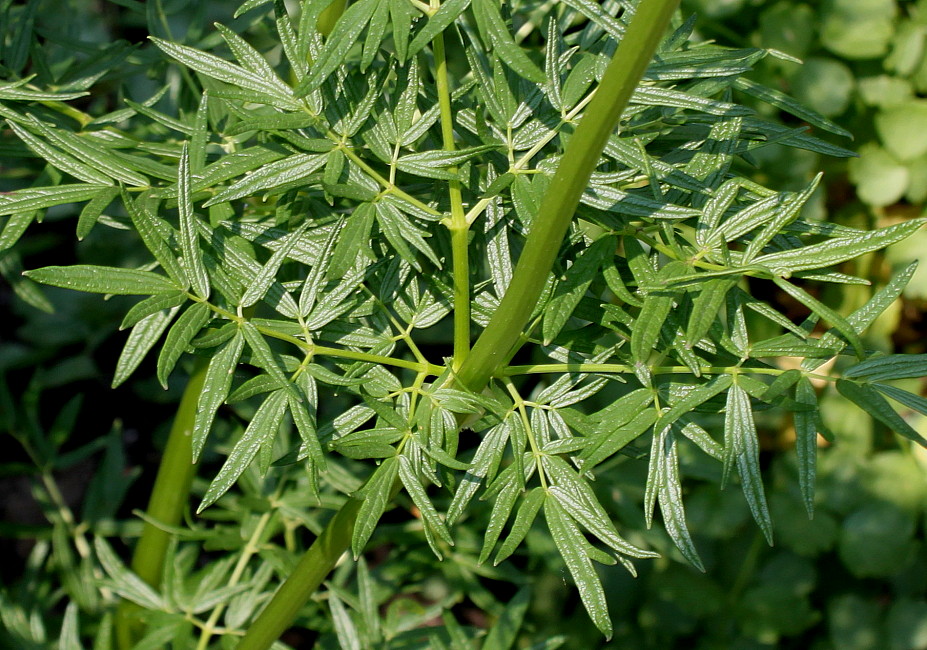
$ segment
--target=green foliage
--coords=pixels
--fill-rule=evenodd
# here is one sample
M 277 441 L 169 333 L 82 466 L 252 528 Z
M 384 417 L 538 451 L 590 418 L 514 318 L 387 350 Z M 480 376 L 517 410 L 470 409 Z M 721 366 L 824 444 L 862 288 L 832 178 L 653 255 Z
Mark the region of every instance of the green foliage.
M 913 562 L 918 508 L 885 509 L 865 497 L 841 506 L 837 489 L 815 497 L 818 433 L 828 434 L 827 402 L 840 394 L 902 437 L 873 461 L 873 494 L 893 491 L 885 465 L 902 464 L 926 442 L 908 415 L 927 414 L 927 403 L 910 381 L 927 375 L 924 355 L 887 355 L 870 344 L 865 330 L 896 301 L 915 271 L 909 265 L 851 310 L 830 305 L 821 286 L 869 286 L 842 265 L 918 234 L 923 218 L 867 229 L 817 220 L 806 210 L 821 177 L 811 174 L 796 191 L 777 191 L 754 179 L 748 165 L 774 145 L 838 157 L 853 153 L 803 129 L 780 125 L 744 103 L 760 102 L 840 137 L 827 101 L 808 107 L 743 75 L 774 58 L 768 49 L 726 47 L 693 39 L 694 21 L 676 19 L 660 43 L 673 2 L 565 3 L 555 6 L 361 0 L 348 6 L 249 2 L 214 32 L 172 30 L 173 3 L 119 3 L 153 35 L 131 61 L 120 41 L 75 58 L 42 46 L 32 29 L 40 1 L 0 8 L 29 29 L 2 32 L 0 111 L 9 128 L 1 144 L 22 171 L 0 198 L 4 260 L 16 271 L 31 223 L 82 202 L 75 229 L 85 242 L 131 236 L 132 254 L 7 273 L 22 298 L 40 309 L 55 306 L 35 284 L 115 296 L 143 296 L 119 314 L 128 333 L 112 382 L 121 385 L 152 355 L 159 385 L 193 366 L 142 532 L 134 520 L 112 529 L 128 479 L 105 481 L 126 467 L 115 433 L 104 450 L 98 489 L 112 491 L 109 512 L 86 512 L 80 522 L 56 495 L 54 472 L 69 467 L 63 436 L 46 436 L 34 412 L 9 406 L 4 425 L 30 454 L 49 499 L 50 541 L 35 546 L 33 565 L 59 571 L 68 599 L 58 645 L 71 648 L 92 637 L 96 647 L 178 647 L 269 647 L 292 621 L 319 633 L 319 647 L 552 647 L 598 641 L 581 631 L 559 638 L 531 610 L 530 575 L 569 576 L 599 634 L 627 643 L 636 635 L 608 612 L 631 608 L 615 601 L 613 565 L 655 574 L 637 615 L 667 619 L 659 600 L 671 592 L 691 622 L 710 626 L 723 612 L 718 539 L 751 516 L 768 542 L 782 536 L 787 551 L 764 558 L 760 579 L 734 578 L 731 601 L 749 614 L 741 636 L 764 643 L 812 626 L 808 557 L 833 548 L 855 576 L 896 575 Z M 42 604 L 3 591 L 0 611 L 12 642 L 31 648 L 60 633 L 40 625 Z M 771 416 L 794 421 L 797 461 L 776 459 L 773 478 L 797 489 L 769 496 L 760 449 Z M 149 67 L 163 89 L 118 107 L 79 103 L 101 81 L 129 80 L 139 64 Z M 858 18 L 841 2 L 831 2 L 822 36 L 825 47 L 845 55 Z M 915 647 L 923 599 L 908 595 L 888 612 L 900 647 Z M 853 637 L 852 622 L 883 614 L 849 598 L 832 600 L 831 639 Z M 186 478 L 195 470 L 198 507 L 189 524 L 152 513 L 162 497 L 187 504 Z M 166 535 L 171 546 L 124 562 L 108 538 Z M 865 46 L 878 54 L 891 3 L 873 2 Z M 464 627 L 449 608 L 470 602 L 494 622 Z M 642 628 L 654 646 L 695 629 Z M 796 530 L 794 512 L 815 509 L 826 523 Z M 520 587 L 507 603 L 482 582 L 486 579 Z M 919 154 L 917 138 L 894 136 L 907 159 Z M 707 576 L 653 558 L 678 554 Z M 837 453 L 827 455 L 826 478 L 842 481 Z M 682 481 L 691 474 L 714 482 L 690 494 Z M 303 528 L 318 538 L 300 562 Z M 713 595 L 701 603 L 682 598 L 692 588 Z M 759 298 L 777 289 L 794 303 Z M 666 534 L 650 529 L 658 508 Z M 717 513 L 693 500 L 724 502 Z M 889 112 L 876 121 L 895 134 Z M 847 516 L 836 540 L 834 515 Z M 442 628 L 425 626 L 444 611 Z M 349 546 L 356 562 L 338 560 Z

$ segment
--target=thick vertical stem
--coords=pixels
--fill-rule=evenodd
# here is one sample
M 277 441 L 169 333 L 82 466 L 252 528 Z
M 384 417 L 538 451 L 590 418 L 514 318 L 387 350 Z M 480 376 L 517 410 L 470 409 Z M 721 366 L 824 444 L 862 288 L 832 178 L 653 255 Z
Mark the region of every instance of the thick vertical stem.
M 448 186 L 451 212 L 451 218 L 445 222 L 450 231 L 452 240 L 452 267 L 454 282 L 454 342 L 453 365 L 455 370 L 459 369 L 469 354 L 470 348 L 470 290 L 468 236 L 469 227 L 463 206 L 461 187 L 459 180 L 449 180 Z M 447 61 L 443 33 L 439 33 L 432 41 L 435 64 L 435 79 L 440 111 L 443 148 L 447 151 L 454 151 L 456 147 L 453 132 L 453 119 L 451 103 L 451 93 L 447 70 Z M 453 167 L 448 170 L 452 173 L 457 173 L 457 168 Z M 434 1 L 431 6 L 437 11 Z
M 490 322 L 475 343 L 470 356 L 458 372 L 458 379 L 471 390 L 479 390 L 504 361 L 513 344 L 517 341 L 535 306 L 572 220 L 575 209 L 604 148 L 633 92 L 658 46 L 679 0 L 644 0 L 639 6 L 593 98 L 571 138 L 554 176 L 544 196 L 509 286 Z
M 172 425 L 146 512 L 151 518 L 169 526 L 175 526 L 179 524 L 188 503 L 192 481 L 197 470 L 192 458 L 191 437 L 197 404 L 205 379 L 207 364 L 199 362 L 186 387 Z M 131 565 L 134 572 L 148 584 L 155 587 L 159 586 L 170 538 L 170 533 L 146 522 L 134 552 Z M 134 646 L 133 631 L 133 604 L 125 601 L 121 604 L 117 621 L 117 634 L 120 647 L 126 649 Z

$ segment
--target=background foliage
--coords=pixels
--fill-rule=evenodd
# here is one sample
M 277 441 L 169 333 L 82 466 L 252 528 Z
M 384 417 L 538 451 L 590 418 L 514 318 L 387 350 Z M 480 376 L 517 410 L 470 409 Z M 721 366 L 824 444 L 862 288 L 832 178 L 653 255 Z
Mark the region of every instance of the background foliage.
M 718 468 L 698 456 L 685 457 L 688 520 L 708 573 L 700 574 L 672 554 L 664 532 L 649 530 L 642 537 L 669 557 L 642 565 L 637 580 L 613 570 L 603 574 L 616 628 L 613 647 L 761 648 L 766 647 L 927 648 L 927 553 L 924 549 L 925 460 L 923 450 L 901 451 L 890 434 L 833 391 L 822 398 L 825 421 L 839 442 L 820 449 L 816 516 L 808 522 L 797 483 L 791 424 L 783 415 L 760 416 L 762 456 L 778 546 L 767 548 L 738 490 L 718 491 Z M 144 507 L 148 475 L 182 386 L 174 379 L 161 391 L 152 360 L 114 394 L 108 388 L 122 343 L 115 333 L 129 302 L 35 286 L 19 270 L 82 260 L 133 268 L 149 260 L 130 233 L 95 227 L 72 245 L 76 213 L 50 209 L 43 223 L 10 247 L 17 234 L 9 223 L 0 234 L 3 309 L 0 337 L 0 426 L 21 440 L 22 452 L 4 462 L 4 551 L 21 554 L 21 563 L 4 563 L 0 610 L 7 641 L 19 647 L 79 647 L 75 639 L 105 638 L 109 619 L 99 617 L 106 594 L 90 587 L 108 553 L 105 545 L 92 552 L 92 535 L 103 535 L 120 551 L 119 538 L 139 533 L 131 509 Z M 762 150 L 756 175 L 765 184 L 801 189 L 819 166 L 831 168 L 814 200 L 820 215 L 846 225 L 887 226 L 920 211 L 927 188 L 927 142 L 916 118 L 923 112 L 924 36 L 920 2 L 845 2 L 813 4 L 757 2 L 689 3 L 700 14 L 699 31 L 726 43 L 773 47 L 808 60 L 806 67 L 768 58 L 756 77 L 795 95 L 855 134 L 858 158 L 842 164 L 793 149 Z M 534 529 L 525 540 L 530 550 L 521 560 L 494 568 L 473 565 L 481 539 L 458 538 L 457 561 L 437 564 L 409 517 L 414 504 L 406 502 L 376 531 L 378 552 L 356 573 L 348 563 L 336 571 L 308 621 L 320 647 L 337 647 L 336 636 L 393 639 L 395 644 L 465 647 L 481 629 L 492 629 L 493 642 L 505 643 L 505 623 L 522 628 L 522 643 L 591 647 L 601 643 L 571 588 L 563 581 L 561 560 L 547 532 Z M 231 25 L 258 47 L 272 39 L 264 24 L 232 19 L 230 3 L 126 2 L 98 5 L 71 2 L 67 14 L 44 2 L 0 3 L 3 64 L 13 75 L 40 61 L 73 86 L 93 88 L 82 109 L 96 115 L 123 108 L 125 94 L 137 101 L 156 95 L 164 58 L 143 38 L 149 34 L 218 46 L 213 20 Z M 213 576 L 234 571 L 223 552 L 259 552 L 268 575 L 246 575 L 225 616 L 242 621 L 270 581 L 269 571 L 287 567 L 300 525 L 316 533 L 320 528 L 299 482 L 275 484 L 248 470 L 240 493 L 204 513 L 216 526 L 190 533 L 177 563 L 176 605 L 202 603 Z M 888 352 L 923 352 L 921 312 L 927 292 L 926 262 L 901 301 L 880 319 L 865 342 Z M 627 525 L 641 529 L 644 478 L 624 462 L 621 472 L 603 472 L 595 488 Z M 25 156 L 16 134 L 6 128 L 0 138 L 1 190 L 18 189 L 54 172 Z M 883 253 L 872 253 L 844 271 L 885 282 L 891 268 L 922 254 L 927 245 L 912 238 Z M 820 297 L 846 315 L 868 298 L 869 289 L 845 285 Z M 219 435 L 229 437 L 255 414 L 256 402 L 237 402 Z M 179 70 L 173 67 L 161 107 L 167 115 L 178 102 Z M 911 414 L 909 422 L 923 433 L 923 417 Z M 153 120 L 148 128 L 158 132 L 170 126 Z M 354 479 L 347 471 L 339 478 L 349 489 Z M 108 57 L 124 57 L 126 65 L 111 66 Z M 920 394 L 918 379 L 903 387 Z M 312 643 L 304 637 L 289 640 L 295 645 Z M 772 296 L 786 310 L 787 296 Z M 531 582 L 531 595 L 517 587 Z

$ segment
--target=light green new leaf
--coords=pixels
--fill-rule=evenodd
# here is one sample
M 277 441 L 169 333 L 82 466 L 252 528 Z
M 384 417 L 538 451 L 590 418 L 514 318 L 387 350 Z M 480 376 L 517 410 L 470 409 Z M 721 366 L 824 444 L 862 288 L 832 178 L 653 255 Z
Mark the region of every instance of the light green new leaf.
M 262 166 L 229 187 L 219 192 L 215 196 L 205 203 L 204 207 L 235 200 L 247 196 L 254 195 L 264 190 L 276 188 L 302 180 L 314 172 L 322 168 L 327 160 L 328 154 L 295 154 L 283 159 Z
M 176 363 L 185 350 L 189 347 L 191 339 L 207 324 L 211 317 L 209 305 L 203 302 L 194 304 L 181 314 L 168 333 L 158 358 L 157 367 L 157 377 L 163 388 L 168 389 L 167 380 Z
M 520 588 L 518 592 L 507 603 L 504 610 L 486 636 L 481 647 L 487 650 L 508 650 L 514 646 L 517 640 L 519 632 L 531 601 L 531 587 L 526 585 Z
M 361 650 L 362 646 L 360 636 L 358 631 L 341 601 L 331 590 L 327 593 L 333 623 L 340 648 L 343 650 Z
M 392 456 L 383 461 L 364 486 L 362 494 L 364 500 L 359 509 L 354 530 L 352 536 L 352 551 L 356 560 L 360 556 L 375 528 L 390 502 L 394 484 L 399 471 L 399 460 L 398 456 Z
M 599 269 L 614 256 L 616 241 L 611 235 L 599 239 L 583 250 L 570 267 L 560 278 L 550 301 L 543 311 L 542 336 L 544 345 L 548 345 L 557 336 L 571 316 L 592 282 L 597 277 Z
M 431 44 L 432 40 L 450 26 L 470 5 L 470 0 L 449 0 L 441 4 L 440 8 L 434 13 L 417 33 L 408 46 L 407 57 L 413 57 L 426 46 Z
M 728 393 L 724 426 L 724 465 L 722 477 L 722 486 L 727 482 L 730 472 L 735 464 L 741 477 L 742 488 L 753 517 L 763 532 L 769 544 L 772 545 L 772 525 L 766 500 L 759 463 L 759 444 L 749 396 L 736 382 L 730 388 Z
M 556 499 L 547 499 L 544 504 L 544 514 L 552 537 L 578 589 L 579 594 L 587 612 L 596 626 L 607 639 L 611 638 L 613 629 L 609 616 L 604 591 L 598 575 L 584 549 L 586 542 L 579 529 Z
M 292 91 L 277 79 L 267 79 L 214 55 L 186 46 L 150 36 L 150 40 L 160 49 L 173 58 L 196 71 L 209 77 L 251 92 L 252 101 L 261 101 L 289 110 L 299 110 L 302 104 L 292 96 Z
M 132 329 L 118 360 L 112 384 L 113 389 L 117 387 L 126 380 L 137 367 L 159 339 L 179 308 L 176 307 L 167 311 L 158 311 L 140 320 Z
M 180 229 L 180 242 L 183 255 L 184 266 L 194 291 L 199 297 L 205 300 L 209 298 L 210 292 L 210 284 L 200 248 L 196 217 L 193 210 L 189 150 L 187 143 L 184 143 L 178 169 L 178 202 Z
M 210 485 L 197 510 L 198 514 L 212 504 L 228 491 L 254 459 L 258 452 L 267 442 L 275 437 L 284 418 L 286 409 L 286 392 L 281 389 L 270 394 L 259 407 L 248 426 L 234 447 L 220 470 Z
M 221 350 L 215 353 L 209 364 L 197 404 L 191 440 L 194 462 L 198 459 L 202 450 L 218 409 L 226 399 L 229 393 L 237 364 L 244 346 L 244 338 L 240 331 L 236 331 L 234 335 Z
M 871 231 L 852 237 L 840 237 L 795 249 L 763 255 L 756 258 L 753 263 L 765 266 L 777 272 L 782 271 L 792 273 L 835 265 L 883 248 L 907 238 L 926 223 L 927 219 L 913 219 L 906 222 Z
M 843 378 L 861 379 L 867 381 L 877 381 L 898 379 L 927 377 L 927 354 L 912 355 L 898 354 L 891 354 L 883 356 L 874 357 L 853 366 L 843 372 Z
M 844 379 L 837 379 L 836 388 L 840 393 L 887 427 L 899 434 L 927 448 L 927 440 L 900 416 L 891 406 L 886 399 L 871 386 L 864 384 L 860 384 Z
M 487 46 L 491 48 L 511 69 L 524 78 L 537 84 L 543 84 L 547 81 L 544 73 L 527 55 L 515 41 L 501 15 L 499 3 L 494 0 L 473 0 L 472 7 L 479 31 Z
M 328 37 L 324 46 L 310 68 L 307 76 L 297 85 L 295 92 L 297 97 L 303 97 L 319 87 L 345 60 L 349 52 L 356 42 L 359 36 L 373 16 L 380 0 L 361 0 L 351 6 L 342 14 L 331 33 Z
M 454 543 L 447 528 L 424 489 L 409 459 L 404 455 L 399 458 L 399 476 L 402 483 L 413 502 L 420 512 L 425 525 L 438 535 L 443 541 L 453 547 Z M 440 560 L 443 556 L 435 544 L 431 536 L 427 536 L 431 549 Z
M 94 537 L 94 551 L 105 573 L 112 582 L 110 586 L 122 597 L 146 609 L 154 611 L 165 611 L 169 606 L 162 597 L 154 589 L 126 567 L 106 541 L 100 537 Z
M 85 184 L 67 184 L 55 186 L 23 189 L 0 195 L 0 216 L 12 215 L 47 208 L 52 206 L 89 200 L 100 194 L 100 192 L 111 188 L 112 184 Z
M 78 607 L 76 601 L 70 601 L 66 607 L 58 643 L 57 650 L 83 650 L 80 640 L 79 630 Z
M 39 283 L 93 293 L 120 295 L 149 295 L 175 292 L 180 288 L 169 279 L 161 275 L 147 271 L 90 265 L 51 266 L 24 272 L 24 275 Z

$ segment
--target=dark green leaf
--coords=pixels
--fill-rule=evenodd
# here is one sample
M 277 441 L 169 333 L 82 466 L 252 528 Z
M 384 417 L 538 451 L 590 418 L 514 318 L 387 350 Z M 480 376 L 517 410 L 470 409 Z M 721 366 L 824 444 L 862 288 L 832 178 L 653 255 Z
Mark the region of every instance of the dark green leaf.
M 836 383 L 837 391 L 868 413 L 874 418 L 895 432 L 927 448 L 927 440 L 905 421 L 873 387 L 865 384 L 860 384 L 844 379 L 838 379 Z
M 190 344 L 190 342 L 206 324 L 210 320 L 211 314 L 208 304 L 200 302 L 192 305 L 180 315 L 168 333 L 158 358 L 157 369 L 157 377 L 163 388 L 168 389 L 167 380 L 177 361 Z

